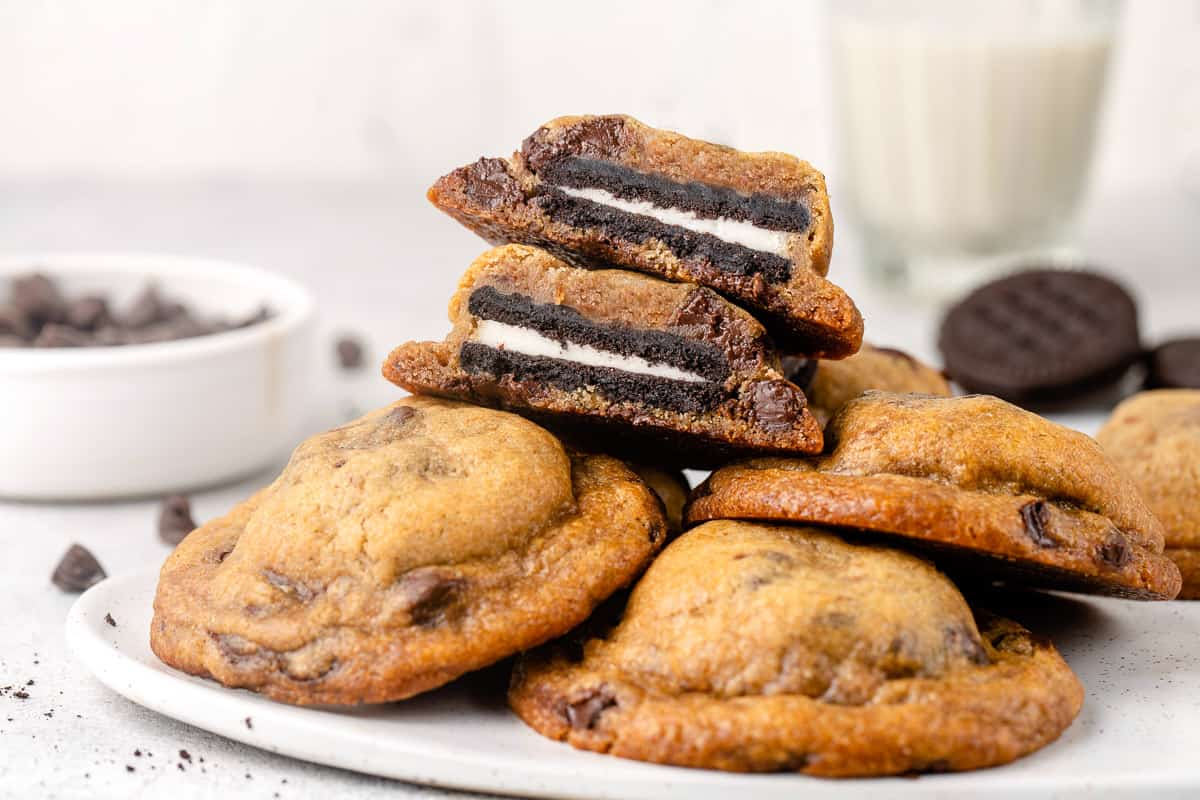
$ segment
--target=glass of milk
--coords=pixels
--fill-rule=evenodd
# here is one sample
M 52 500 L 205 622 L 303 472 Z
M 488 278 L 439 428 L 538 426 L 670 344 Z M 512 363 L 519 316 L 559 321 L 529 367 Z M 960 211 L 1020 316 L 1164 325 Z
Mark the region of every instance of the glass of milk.
M 1022 262 L 1072 259 L 1073 221 L 1084 190 L 1120 4 L 1119 0 L 864 0 L 830 3 L 835 95 L 840 126 L 841 169 L 834 189 L 848 204 L 861 235 L 869 268 L 883 282 L 922 294 L 948 295 Z

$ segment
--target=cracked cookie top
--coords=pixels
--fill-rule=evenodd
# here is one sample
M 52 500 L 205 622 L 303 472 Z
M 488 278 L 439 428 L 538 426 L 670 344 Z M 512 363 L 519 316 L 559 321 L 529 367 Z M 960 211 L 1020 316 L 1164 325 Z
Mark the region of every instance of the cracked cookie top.
M 553 644 L 520 660 L 509 696 L 516 712 L 539 732 L 580 747 L 637 759 L 691 766 L 754 771 L 795 770 L 824 775 L 869 775 L 933 769 L 964 769 L 1006 762 L 1052 741 L 1078 712 L 1083 690 L 1051 645 L 1012 623 L 981 615 L 979 623 L 954 585 L 925 560 L 891 548 L 849 543 L 827 530 L 721 520 L 695 527 L 668 547 L 637 584 L 616 627 L 585 639 L 578 653 Z
M 900 536 L 927 547 L 948 567 L 986 577 L 1144 599 L 1169 599 L 1179 591 L 1179 572 L 1163 554 L 1163 529 L 1126 475 L 1106 457 L 1095 440 L 988 395 L 948 398 L 869 391 L 845 405 L 826 428 L 826 456 L 807 460 L 762 459 L 722 468 L 695 491 L 687 513 L 690 523 L 725 517 L 826 524 Z
M 151 646 L 171 666 L 294 703 L 381 702 L 409 697 L 564 632 L 585 619 L 595 605 L 636 576 L 665 538 L 666 524 L 659 501 L 636 475 L 612 458 L 570 453 L 547 431 L 514 415 L 447 401 L 413 397 L 302 443 L 277 480 L 225 516 L 201 527 L 182 542 L 163 567 L 155 603 Z

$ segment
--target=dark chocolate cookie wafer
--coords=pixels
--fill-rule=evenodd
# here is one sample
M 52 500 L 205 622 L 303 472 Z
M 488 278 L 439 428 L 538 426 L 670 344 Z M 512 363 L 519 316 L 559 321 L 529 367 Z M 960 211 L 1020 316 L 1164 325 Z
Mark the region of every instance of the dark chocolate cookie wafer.
M 1136 303 L 1120 285 L 1101 275 L 1085 271 L 1031 270 L 1011 275 L 978 288 L 948 312 L 940 327 L 939 344 L 948 374 L 968 391 L 993 394 L 1018 403 L 1042 403 L 1066 399 L 1116 381 L 1140 356 Z
M 1148 360 L 1147 388 L 1177 388 L 1200 389 L 1200 337 L 1170 340 L 1160 345 L 1149 354 Z

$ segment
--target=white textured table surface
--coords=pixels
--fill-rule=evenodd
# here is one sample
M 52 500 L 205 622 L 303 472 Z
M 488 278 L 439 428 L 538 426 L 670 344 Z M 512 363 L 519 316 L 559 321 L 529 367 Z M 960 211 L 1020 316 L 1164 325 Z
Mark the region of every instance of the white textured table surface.
M 0 247 L 5 252 L 100 249 L 171 251 L 241 259 L 287 273 L 308 285 L 319 297 L 326 350 L 315 355 L 328 365 L 314 391 L 313 429 L 333 423 L 352 409 L 382 405 L 399 394 L 370 368 L 349 381 L 335 376 L 328 344 L 335 331 L 356 331 L 368 339 L 371 365 L 380 361 L 388 346 L 410 338 L 438 338 L 445 332 L 445 303 L 463 269 L 484 245 L 423 203 L 421 186 L 270 184 L 226 181 L 190 184 L 154 183 L 120 185 L 73 182 L 7 184 L 0 194 Z M 0 697 L 0 796 L 277 797 L 433 797 L 453 794 L 317 767 L 233 743 L 147 712 L 101 686 L 68 657 L 61 628 L 73 598 L 56 590 L 47 578 L 67 545 L 77 541 L 92 549 L 111 575 L 159 563 L 169 552 L 155 536 L 156 501 L 81 505 L 0 504 L 0 686 L 14 686 Z M 1086 249 L 1128 281 L 1141 302 L 1146 340 L 1200 328 L 1200 207 L 1194 199 L 1148 190 L 1110 193 L 1087 211 L 1084 224 Z M 841 224 L 832 276 L 856 298 L 866 317 L 868 338 L 932 358 L 936 310 L 865 288 L 850 227 Z M 272 476 L 266 473 L 246 482 L 193 495 L 194 515 L 200 521 L 218 515 Z M 28 698 L 13 697 L 19 684 Z

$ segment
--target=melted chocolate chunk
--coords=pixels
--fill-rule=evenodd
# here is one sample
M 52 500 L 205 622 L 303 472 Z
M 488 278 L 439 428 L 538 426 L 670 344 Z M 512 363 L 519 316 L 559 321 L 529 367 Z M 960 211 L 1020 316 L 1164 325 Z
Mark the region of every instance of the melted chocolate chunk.
M 785 283 L 790 277 L 792 265 L 787 258 L 727 242 L 710 234 L 697 233 L 678 226 L 668 225 L 648 216 L 629 213 L 583 199 L 570 197 L 552 188 L 545 188 L 528 202 L 557 222 L 574 227 L 596 229 L 608 240 L 625 240 L 640 244 L 652 239 L 662 242 L 681 260 L 705 262 L 722 271 L 744 277 L 759 275 L 769 283 Z
M 422 627 L 435 627 L 444 623 L 451 617 L 453 608 L 458 605 L 462 589 L 466 586 L 466 580 L 436 567 L 427 567 L 411 570 L 400 578 L 398 587 L 407 604 L 412 623 Z
M 1133 550 L 1126 537 L 1114 528 L 1108 535 L 1105 540 L 1099 547 L 1097 553 L 1101 561 L 1114 568 L 1122 568 L 1132 560 Z
M 104 579 L 107 574 L 91 552 L 79 544 L 72 544 L 65 553 L 53 572 L 51 579 L 54 585 L 65 592 L 82 592 Z
M 721 349 L 715 345 L 688 339 L 659 330 L 625 328 L 592 321 L 568 306 L 536 303 L 524 295 L 503 293 L 491 286 L 481 286 L 472 292 L 468 304 L 469 313 L 479 318 L 528 328 L 561 343 L 571 342 L 627 356 L 638 356 L 652 363 L 667 364 L 717 382 L 723 382 L 729 375 L 730 367 Z
M 599 687 L 583 698 L 567 704 L 564 710 L 564 715 L 569 725 L 573 728 L 583 730 L 593 729 L 600 716 L 607 710 L 614 707 L 618 704 L 616 699 L 606 687 Z
M 463 192 L 470 200 L 490 209 L 495 209 L 524 202 L 524 194 L 518 181 L 509 173 L 507 164 L 503 159 L 493 158 L 482 158 L 473 164 L 455 171 L 463 180 Z
M 269 569 L 263 569 L 262 574 L 265 580 L 277 589 L 287 595 L 305 603 L 309 602 L 316 596 L 317 592 L 302 582 L 296 581 L 287 576 Z
M 950 626 L 945 628 L 944 633 L 945 644 L 948 650 L 963 655 L 975 665 L 986 665 L 990 663 L 990 659 L 982 643 L 970 630 L 962 626 Z
M 623 165 L 606 161 L 567 156 L 546 163 L 538 172 L 538 177 L 545 183 L 573 188 L 594 188 L 603 190 L 623 200 L 648 202 L 658 207 L 692 212 L 699 217 L 709 219 L 724 218 L 747 222 L 761 228 L 799 233 L 807 230 L 812 219 L 808 208 L 803 202 L 758 193 L 745 195 L 733 189 L 694 181 L 682 183 L 657 175 L 639 172 Z
M 754 416 L 760 425 L 767 431 L 780 431 L 793 427 L 803 412 L 805 405 L 804 397 L 793 385 L 785 381 L 764 381 L 755 384 L 747 391 Z
M 1049 509 L 1045 501 L 1038 500 L 1028 503 L 1020 508 L 1020 513 L 1024 527 L 1027 534 L 1039 547 L 1048 548 L 1058 547 L 1058 542 L 1047 531 L 1049 520 Z
M 530 169 L 536 172 L 554 160 L 566 156 L 575 156 L 594 159 L 616 159 L 626 148 L 624 119 L 614 116 L 601 116 L 579 121 L 565 128 L 552 129 L 544 127 L 538 129 L 522 143 L 522 155 Z
M 671 380 L 621 371 L 616 369 L 590 366 L 559 359 L 531 356 L 500 350 L 476 343 L 463 343 L 460 353 L 461 366 L 469 373 L 495 376 L 511 376 L 518 382 L 526 381 L 547 384 L 566 391 L 587 387 L 594 388 L 610 400 L 631 402 L 683 412 L 698 412 L 713 408 L 724 399 L 724 390 L 720 384 Z

